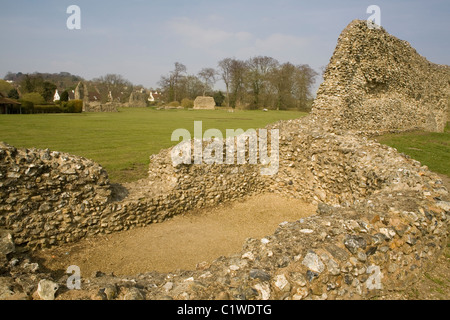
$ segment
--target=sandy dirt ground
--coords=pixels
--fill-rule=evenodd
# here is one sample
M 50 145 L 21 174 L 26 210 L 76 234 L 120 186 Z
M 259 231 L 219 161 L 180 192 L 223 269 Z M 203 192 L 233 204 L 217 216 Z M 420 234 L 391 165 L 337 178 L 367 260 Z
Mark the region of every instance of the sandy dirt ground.
M 43 266 L 53 271 L 64 271 L 71 265 L 76 265 L 80 267 L 81 273 L 88 277 L 95 271 L 117 275 L 133 275 L 152 271 L 171 272 L 178 270 L 194 270 L 197 264 L 203 262 L 211 262 L 221 256 L 226 256 L 240 251 L 247 238 L 261 238 L 273 234 L 278 225 L 285 221 L 294 221 L 312 215 L 316 213 L 316 206 L 298 200 L 285 198 L 279 195 L 271 194 L 264 194 L 250 197 L 242 201 L 223 204 L 216 208 L 205 209 L 189 212 L 181 216 L 177 216 L 166 222 L 109 235 L 89 238 L 74 244 L 40 251 L 34 254 Z

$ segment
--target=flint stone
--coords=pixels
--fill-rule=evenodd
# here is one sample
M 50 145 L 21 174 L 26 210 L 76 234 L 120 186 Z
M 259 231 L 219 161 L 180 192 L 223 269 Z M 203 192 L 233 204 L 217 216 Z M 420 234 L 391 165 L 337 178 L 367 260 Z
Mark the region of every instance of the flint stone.
M 130 288 L 124 296 L 123 300 L 144 300 L 144 297 L 139 289 L 135 288 Z
M 250 278 L 255 279 L 259 279 L 263 281 L 269 281 L 271 278 L 270 274 L 269 274 L 263 270 L 259 269 L 252 269 L 249 274 Z
M 0 229 L 0 254 L 6 256 L 6 255 L 14 252 L 15 250 L 15 246 L 11 233 L 6 230 L 2 229 Z
M 301 263 L 309 269 L 314 272 L 319 273 L 323 272 L 325 268 L 325 266 L 317 254 L 311 251 L 310 250 Z
M 333 275 L 337 275 L 341 273 L 340 272 L 339 264 L 330 257 L 329 256 L 328 254 L 322 253 L 320 256 L 321 258 L 325 263 L 329 272 Z
M 0 300 L 5 300 L 14 295 L 14 293 L 12 289 L 13 283 L 14 285 L 14 281 L 12 278 L 8 277 L 0 277 Z
M 40 298 L 44 300 L 54 300 L 56 291 L 59 289 L 59 285 L 49 280 L 41 280 L 38 285 L 38 287 L 37 292 Z
M 358 248 L 365 249 L 367 245 L 367 244 L 366 240 L 362 237 L 360 237 L 352 235 L 347 235 L 346 240 L 345 238 L 344 244 L 349 251 L 354 254 L 357 252 Z
M 287 280 L 285 275 L 277 275 L 276 278 L 275 285 L 278 289 L 282 290 L 286 288 L 289 284 L 288 280 Z

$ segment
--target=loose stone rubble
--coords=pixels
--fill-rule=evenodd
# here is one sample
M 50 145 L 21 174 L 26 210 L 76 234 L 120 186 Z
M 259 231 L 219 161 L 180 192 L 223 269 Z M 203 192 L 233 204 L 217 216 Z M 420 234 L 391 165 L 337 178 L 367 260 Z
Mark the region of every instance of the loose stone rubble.
M 110 184 L 106 173 L 100 165 L 86 159 L 49 150 L 17 149 L 4 143 L 0 144 L 0 227 L 4 229 L 0 234 L 0 299 L 32 299 L 53 298 L 52 289 L 56 299 L 248 299 L 369 299 L 391 290 L 401 290 L 412 284 L 420 274 L 430 268 L 447 242 L 449 211 L 448 193 L 439 177 L 417 161 L 352 130 L 326 130 L 318 125 L 316 112 L 299 120 L 281 121 L 265 128 L 279 130 L 279 171 L 273 176 L 260 175 L 261 165 L 172 164 L 171 148 L 151 157 L 148 179 L 118 187 Z M 245 197 L 259 192 L 274 192 L 318 204 L 317 214 L 297 221 L 281 222 L 275 233 L 260 239 L 247 239 L 239 253 L 226 257 L 219 257 L 213 262 L 199 262 L 196 270 L 175 270 L 169 273 L 152 272 L 120 277 L 98 271 L 92 275 L 81 275 L 81 290 L 68 290 L 67 283 L 69 275 L 51 274 L 31 259 L 34 249 L 76 241 L 85 237 L 116 232 L 163 221 L 183 212 Z M 351 34 L 354 27 L 362 28 L 359 22 L 353 22 L 343 34 Z M 335 115 L 331 113 L 328 123 L 332 123 Z M 342 129 L 348 124 L 341 118 Z

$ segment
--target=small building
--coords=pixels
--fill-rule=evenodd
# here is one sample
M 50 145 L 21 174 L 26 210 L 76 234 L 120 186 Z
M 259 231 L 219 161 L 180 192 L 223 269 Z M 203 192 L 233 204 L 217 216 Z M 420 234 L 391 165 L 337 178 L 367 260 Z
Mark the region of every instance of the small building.
M 58 101 L 60 100 L 60 96 L 57 88 L 56 91 L 54 95 L 53 102 Z
M 7 98 L 5 98 L 0 92 L 0 114 L 4 114 L 21 113 L 21 109 L 20 108 L 21 104 L 18 102 L 14 100 Z

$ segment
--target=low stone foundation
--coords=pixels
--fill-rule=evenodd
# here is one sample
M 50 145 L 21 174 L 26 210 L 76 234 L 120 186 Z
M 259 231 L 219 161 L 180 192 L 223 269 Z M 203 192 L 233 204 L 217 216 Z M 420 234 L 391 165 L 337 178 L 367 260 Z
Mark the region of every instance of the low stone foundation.
M 85 104 L 83 112 L 115 112 L 113 113 L 118 112 L 118 107 L 122 106 L 121 105 L 116 103 L 109 103 L 103 104 L 99 102 L 90 102 Z

